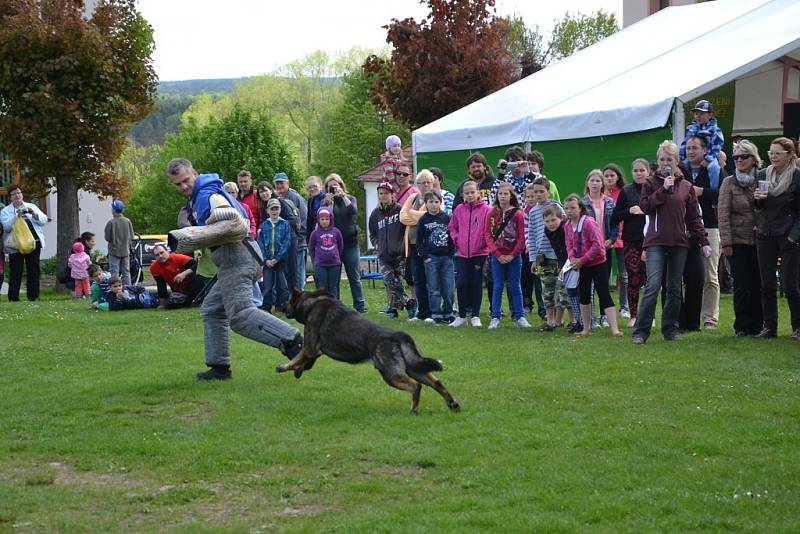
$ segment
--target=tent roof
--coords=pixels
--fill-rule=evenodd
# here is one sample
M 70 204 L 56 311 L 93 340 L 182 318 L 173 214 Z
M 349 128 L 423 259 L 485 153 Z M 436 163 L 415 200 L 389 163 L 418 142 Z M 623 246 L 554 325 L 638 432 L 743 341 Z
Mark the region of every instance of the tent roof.
M 663 126 L 667 121 L 675 98 L 685 101 L 726 83 L 766 62 L 779 58 L 800 46 L 800 3 L 796 0 L 719 0 L 686 6 L 667 8 L 563 60 L 414 131 L 413 142 L 417 152 L 432 152 L 508 145 L 524 141 L 541 141 L 580 138 L 639 131 Z

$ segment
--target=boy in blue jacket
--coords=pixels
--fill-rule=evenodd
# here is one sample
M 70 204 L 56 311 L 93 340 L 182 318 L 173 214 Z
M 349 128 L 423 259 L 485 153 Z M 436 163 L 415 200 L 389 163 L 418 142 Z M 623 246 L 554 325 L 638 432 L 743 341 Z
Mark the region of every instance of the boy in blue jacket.
M 267 207 L 269 218 L 262 223 L 259 239 L 259 244 L 264 258 L 263 281 L 263 299 L 262 310 L 271 311 L 274 302 L 276 309 L 282 311 L 289 297 L 286 275 L 286 262 L 292 238 L 292 232 L 288 222 L 280 217 L 281 205 L 277 198 L 270 198 Z

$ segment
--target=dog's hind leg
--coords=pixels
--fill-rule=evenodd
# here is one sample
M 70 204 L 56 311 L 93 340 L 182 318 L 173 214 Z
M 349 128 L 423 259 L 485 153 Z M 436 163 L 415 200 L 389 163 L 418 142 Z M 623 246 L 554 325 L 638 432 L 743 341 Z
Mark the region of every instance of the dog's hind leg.
M 445 387 L 441 381 L 430 372 L 422 374 L 418 374 L 409 370 L 409 374 L 419 383 L 427 385 L 437 391 L 444 399 L 449 409 L 453 411 L 460 411 L 460 406 Z
M 418 406 L 422 387 L 420 383 L 415 381 L 406 375 L 401 375 L 387 376 L 382 373 L 382 377 L 387 384 L 398 389 L 411 393 L 412 399 L 411 414 L 418 415 Z

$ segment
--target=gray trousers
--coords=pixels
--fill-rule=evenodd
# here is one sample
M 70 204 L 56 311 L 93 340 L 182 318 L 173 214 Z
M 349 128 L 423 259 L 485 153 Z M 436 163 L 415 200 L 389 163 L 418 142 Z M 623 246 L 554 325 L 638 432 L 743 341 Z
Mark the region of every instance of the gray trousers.
M 255 306 L 252 298 L 254 284 L 261 272 L 261 264 L 257 262 L 244 243 L 235 243 L 221 246 L 212 253 L 212 259 L 218 267 L 217 282 L 203 301 L 202 314 L 204 326 L 205 359 L 206 365 L 230 365 L 230 329 L 245 337 L 279 349 L 283 342 L 290 342 L 299 332 L 294 327 Z M 258 245 L 251 241 L 250 245 L 260 254 Z
M 120 277 L 124 285 L 131 285 L 130 262 L 130 255 L 121 257 L 108 254 L 109 268 L 111 276 L 116 276 Z

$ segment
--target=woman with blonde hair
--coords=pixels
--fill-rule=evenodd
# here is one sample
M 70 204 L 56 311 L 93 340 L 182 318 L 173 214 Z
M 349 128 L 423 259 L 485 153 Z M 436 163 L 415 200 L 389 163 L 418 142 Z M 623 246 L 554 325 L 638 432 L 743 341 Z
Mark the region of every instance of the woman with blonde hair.
M 661 330 L 665 340 L 672 341 L 679 339 L 678 327 L 681 304 L 681 282 L 689 245 L 688 231 L 701 244 L 704 254 L 710 254 L 706 232 L 703 226 L 697 198 L 691 182 L 686 179 L 690 172 L 679 160 L 677 145 L 671 141 L 664 141 L 659 147 L 657 153 L 657 171 L 643 184 L 639 206 L 644 213 L 650 217 L 643 247 L 647 252 L 646 264 L 647 282 L 632 336 L 633 344 L 644 344 L 649 337 L 661 284 L 665 273 L 666 296 L 662 316 Z
M 777 336 L 777 281 L 776 274 L 777 262 L 780 257 L 781 279 L 789 307 L 793 339 L 800 342 L 800 290 L 798 276 L 800 265 L 800 170 L 797 165 L 797 153 L 794 143 L 786 137 L 778 137 L 771 142 L 768 154 L 771 165 L 757 174 L 757 187 L 754 192 L 756 243 L 761 280 L 761 297 L 763 316 L 763 328 L 756 338 L 771 338 Z
M 416 226 L 418 221 L 427 211 L 423 198 L 426 193 L 435 189 L 436 179 L 428 169 L 423 169 L 417 174 L 414 185 L 417 191 L 408 195 L 401 209 L 400 216 L 400 222 L 406 226 L 405 237 L 405 247 L 407 262 L 406 266 L 407 274 L 406 279 L 413 291 L 417 304 L 417 312 L 408 320 L 413 321 L 421 320 L 432 324 L 433 320 L 430 317 L 430 310 L 424 264 L 421 257 L 416 252 Z M 411 277 L 407 276 L 410 270 Z
M 734 317 L 733 327 L 736 336 L 758 335 L 763 325 L 760 276 L 757 251 L 755 242 L 754 193 L 757 186 L 756 176 L 761 163 L 757 147 L 749 140 L 742 140 L 735 144 L 732 158 L 735 166 L 734 173 L 723 181 L 719 193 L 717 210 L 721 253 L 729 258 L 732 274 L 735 279 L 733 295 Z

